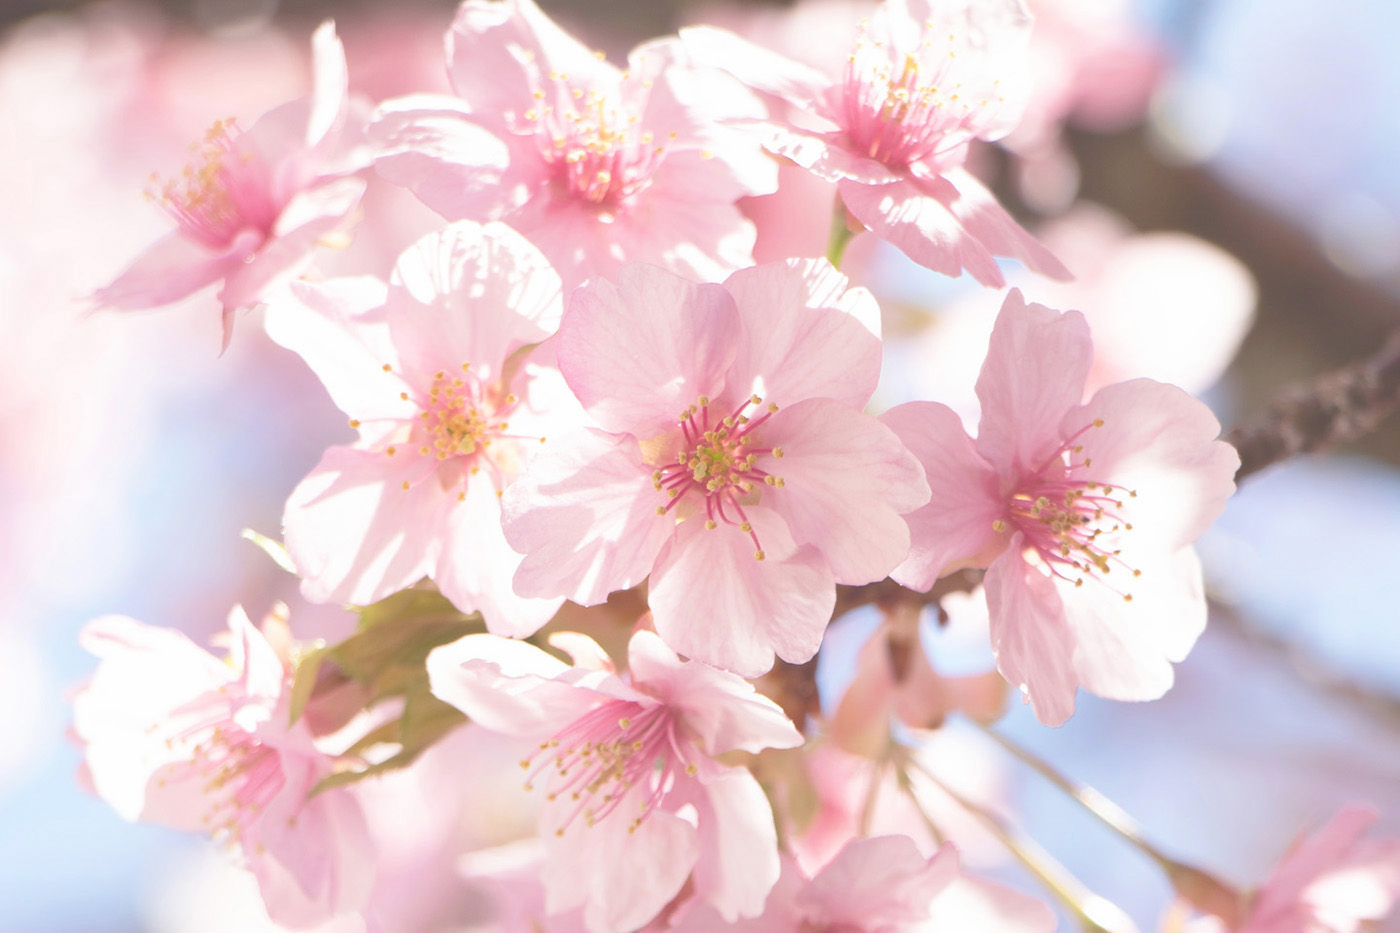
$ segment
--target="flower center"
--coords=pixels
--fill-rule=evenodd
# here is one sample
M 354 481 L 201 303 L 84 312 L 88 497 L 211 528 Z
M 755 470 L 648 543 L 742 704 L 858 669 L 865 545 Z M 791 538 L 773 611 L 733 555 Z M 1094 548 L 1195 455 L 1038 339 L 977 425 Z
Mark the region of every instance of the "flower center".
M 209 719 L 167 739 L 167 748 L 188 755 L 188 759 L 168 764 L 156 782 L 159 788 L 174 782 L 196 787 L 208 804 L 199 820 L 214 840 L 236 846 L 249 823 L 255 819 L 286 784 L 279 753 L 259 740 L 257 736 L 228 722 L 231 717 L 226 706 L 220 706 Z
M 180 176 L 162 183 L 153 174 L 147 196 L 175 219 L 182 233 L 214 249 L 227 248 L 241 231 L 253 230 L 265 239 L 270 233 L 279 211 L 271 196 L 271 184 L 267 168 L 251 149 L 239 143 L 241 135 L 234 120 L 216 121 L 193 149 L 198 161 L 184 167 Z
M 656 509 L 657 515 L 667 515 L 690 494 L 704 499 L 707 529 L 713 530 L 721 523 L 737 527 L 753 539 L 756 560 L 764 560 L 764 552 L 743 508 L 743 501 L 756 502 L 755 491 L 764 485 L 780 488 L 784 486 L 783 479 L 759 467 L 759 455 L 783 456 L 782 448 L 754 446 L 759 442 L 753 433 L 779 409 L 771 402 L 755 418 L 747 412 L 759 412 L 762 398 L 753 394 L 730 415 L 711 422 L 710 400 L 703 396 L 678 416 L 684 443 L 674 462 L 653 472 L 653 486 L 670 500 Z
M 876 160 L 898 169 L 951 151 L 978 135 L 978 124 L 1001 98 L 968 91 L 958 76 L 953 34 L 945 42 L 935 40 L 926 27 L 917 48 L 896 61 L 887 42 L 867 36 L 867 23 L 863 21 L 855 49 L 848 59 L 841 96 L 841 112 L 846 133 L 857 148 Z M 999 82 L 990 82 L 994 91 Z
M 518 396 L 504 393 L 500 384 L 486 386 L 471 371 L 471 364 L 463 362 L 459 373 L 442 370 L 435 373 L 427 393 L 416 398 L 407 391 L 400 392 L 401 400 L 416 402 L 420 409 L 409 432 L 408 443 L 429 465 L 421 478 L 402 481 L 402 489 L 407 491 L 428 477 L 437 476 L 444 487 L 463 486 L 485 467 L 500 496 L 507 482 L 507 475 L 518 467 L 513 453 L 508 449 L 504 454 L 492 449 L 497 440 L 523 440 L 527 438 L 506 433 L 510 426 L 507 418 L 519 403 Z M 382 452 L 392 458 L 401 452 L 396 442 L 385 447 Z M 466 493 L 464 488 L 458 490 L 458 501 L 465 499 Z M 350 426 L 358 429 L 362 422 L 352 419 Z M 390 365 L 384 364 L 384 372 L 392 371 Z
M 1132 594 L 1116 589 L 1105 579 L 1116 566 L 1135 579 L 1142 574 L 1120 558 L 1123 536 L 1134 528 L 1125 515 L 1125 500 L 1137 497 L 1137 491 L 1084 476 L 1091 465 L 1091 458 L 1081 456 L 1083 447 L 1074 443 L 1088 431 L 1104 426 L 1102 419 L 1096 419 L 1065 442 L 1007 501 L 1007 517 L 993 522 L 996 531 L 1019 530 L 1027 547 L 1035 551 L 1054 575 L 1081 587 L 1087 579 L 1095 579 L 1131 603 Z
M 531 791 L 539 780 L 546 781 L 548 801 L 567 800 L 577 804 L 555 830 L 559 837 L 576 818 L 590 827 L 614 812 L 635 786 L 645 791 L 627 831 L 634 832 L 672 787 L 679 772 L 694 776 L 697 769 L 682 748 L 674 717 L 669 707 L 614 699 L 593 709 L 538 746 L 538 752 L 520 762 L 523 769 L 530 772 L 524 788 Z
M 524 119 L 531 125 L 541 153 L 552 170 L 554 184 L 564 195 L 601 209 L 616 209 L 648 186 L 665 155 L 666 145 L 657 143 L 652 131 L 638 129 L 639 117 L 614 104 L 601 90 L 572 86 L 566 74 L 551 72 L 546 89 L 536 89 L 533 94 L 539 105 L 524 112 Z

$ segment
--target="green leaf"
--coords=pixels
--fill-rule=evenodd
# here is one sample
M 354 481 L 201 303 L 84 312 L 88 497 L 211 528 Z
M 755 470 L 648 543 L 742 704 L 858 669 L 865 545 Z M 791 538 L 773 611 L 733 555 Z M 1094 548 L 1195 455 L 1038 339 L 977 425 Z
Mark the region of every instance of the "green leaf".
M 282 569 L 290 574 L 297 575 L 297 571 L 283 544 L 250 528 L 243 528 L 239 536 L 251 542 L 262 550 Z
M 322 663 L 328 655 L 330 649 L 323 646 L 315 649 L 302 656 L 297 664 L 289 699 L 290 703 L 290 716 L 289 725 L 294 725 L 300 719 L 313 692 Z

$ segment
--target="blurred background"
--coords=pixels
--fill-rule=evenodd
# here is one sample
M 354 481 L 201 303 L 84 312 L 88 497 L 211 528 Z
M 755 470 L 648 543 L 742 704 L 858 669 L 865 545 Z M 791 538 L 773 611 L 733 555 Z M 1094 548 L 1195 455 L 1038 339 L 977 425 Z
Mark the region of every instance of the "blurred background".
M 238 0 L 87 4 L 5 0 L 0 15 L 0 933 L 197 933 L 267 929 L 245 884 L 199 841 L 122 820 L 78 787 L 66 697 L 94 668 L 76 634 L 91 617 L 117 612 L 207 638 L 239 602 L 255 617 L 285 600 L 297 635 L 333 637 L 349 624 L 341 611 L 301 603 L 293 580 L 238 534 L 246 527 L 277 536 L 283 499 L 328 444 L 349 439 L 343 419 L 299 361 L 262 337 L 255 314 L 241 317 L 232 347 L 220 357 L 217 318 L 208 294 L 163 311 L 87 314 L 85 300 L 169 226 L 142 194 L 153 170 L 168 178 L 209 123 L 233 115 L 250 124 L 263 110 L 309 92 L 309 35 L 320 20 L 333 15 L 348 52 L 352 89 L 373 101 L 414 91 L 447 91 L 441 45 L 453 4 Z M 1400 7 L 1385 0 L 1036 0 L 1035 101 L 1021 131 L 976 153 L 975 167 L 1080 276 L 1070 287 L 1009 274 L 1032 300 L 1086 311 L 1099 346 L 1096 379 L 1151 375 L 1202 393 L 1228 429 L 1258 417 L 1278 391 L 1373 353 L 1400 320 L 1400 57 Z M 1019 707 L 1004 724 L 1006 733 L 1128 809 L 1162 848 L 1242 884 L 1258 882 L 1296 836 L 1350 801 L 1374 803 L 1387 833 L 1400 832 L 1400 434 L 1393 419 L 1363 441 L 1251 476 L 1201 548 L 1214 598 L 1213 623 L 1162 702 L 1114 705 L 1083 695 L 1069 725 L 1046 731 Z M 929 274 L 864 236 L 853 243 L 846 271 L 881 297 L 889 342 L 880 405 L 936 397 L 964 411 L 1000 294 Z M 549 14 L 618 61 L 635 42 L 697 20 L 721 23 L 795 55 L 845 51 L 855 1 L 786 6 L 540 0 Z M 1004 757 L 993 762 L 999 793 L 1028 830 L 1093 889 L 1126 907 L 1144 930 L 1154 929 L 1170 893 L 1150 865 Z M 438 221 L 402 192 L 375 186 L 355 246 L 321 264 L 327 272 L 386 272 L 398 251 Z M 761 231 L 759 259 L 824 252 L 831 197 L 785 175 L 783 192 L 749 205 Z M 403 930 L 457 930 L 449 912 Z M 1033 891 L 1011 867 L 972 863 Z

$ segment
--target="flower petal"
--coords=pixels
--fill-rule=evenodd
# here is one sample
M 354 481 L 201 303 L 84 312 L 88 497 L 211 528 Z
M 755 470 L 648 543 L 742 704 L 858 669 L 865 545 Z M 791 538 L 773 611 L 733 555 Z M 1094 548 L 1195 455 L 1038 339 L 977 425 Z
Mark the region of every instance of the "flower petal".
M 466 362 L 487 384 L 500 378 L 505 360 L 522 347 L 542 341 L 557 329 L 562 307 L 559 277 L 538 250 L 520 234 L 501 223 L 481 224 L 461 220 L 424 237 L 404 252 L 395 265 L 386 313 L 392 336 L 405 366 L 422 373 L 455 372 Z
M 910 555 L 890 575 L 904 586 L 923 591 L 929 590 L 937 579 L 960 566 L 977 566 L 995 537 L 993 522 L 1001 516 L 1005 506 L 999 493 L 997 472 L 978 452 L 957 414 L 947 407 L 935 402 L 910 402 L 885 412 L 879 420 L 891 428 L 922 465 L 932 494 L 928 504 L 904 516 L 910 528 Z
M 770 491 L 764 499 L 783 517 L 797 542 L 816 546 L 826 558 L 837 583 L 858 585 L 884 578 L 909 555 L 910 531 L 902 515 L 925 504 L 929 492 L 921 467 L 891 429 L 847 404 L 828 399 L 809 399 L 779 411 L 762 429 L 763 442 L 783 449 L 784 456 L 765 466 L 782 477 L 786 486 Z
M 629 432 L 643 440 L 674 429 L 681 412 L 702 396 L 718 397 L 724 389 L 725 372 L 734 359 L 739 328 L 733 300 L 721 285 L 698 285 L 649 265 L 630 264 L 622 268 L 618 285 L 597 278 L 574 291 L 560 328 L 557 352 L 561 370 L 580 401 L 604 430 Z
M 835 602 L 834 582 L 824 557 L 812 546 L 798 550 L 781 519 L 772 510 L 755 505 L 745 510 L 766 551 L 792 554 L 786 559 L 755 560 L 753 542 L 736 528 L 725 526 L 710 531 L 697 518 L 683 522 L 658 556 L 649 595 L 656 630 L 666 643 L 682 654 L 745 676 L 757 676 L 772 667 L 774 653 L 796 664 L 814 656 Z
M 1026 304 L 1019 290 L 1009 291 L 992 331 L 987 356 L 975 386 L 982 408 L 976 448 L 1004 476 L 1020 477 L 1034 472 L 1059 448 L 1063 440 L 1059 430 L 1063 416 L 1081 401 L 1093 351 L 1087 323 L 1079 312 L 1059 312 L 1038 304 Z
M 1028 699 L 1039 722 L 1048 725 L 1060 725 L 1072 715 L 1078 684 L 1073 659 L 1075 649 L 1074 636 L 1066 623 L 1059 593 L 1049 578 L 1021 556 L 1022 540 L 1018 532 L 1013 537 L 1007 549 L 988 569 L 984 582 L 991 620 L 992 645 L 1001 674 Z
M 769 748 L 790 748 L 800 746 L 804 740 L 787 716 L 773 701 L 758 693 L 750 682 L 728 671 L 715 668 L 698 661 L 683 661 L 653 632 L 641 631 L 634 634 L 629 645 L 629 668 L 633 685 L 681 711 L 687 730 L 695 736 L 707 755 L 716 756 L 739 749 L 753 753 Z
M 503 509 L 506 540 L 525 556 L 513 580 L 518 595 L 536 597 L 566 597 L 587 606 L 602 602 L 611 591 L 633 587 L 648 575 L 658 552 L 674 528 L 671 518 L 656 515 L 650 467 L 643 462 L 635 438 L 588 430 L 551 443 L 533 459 L 525 475 L 504 492 Z
M 433 475 L 423 477 L 423 464 L 417 459 L 348 447 L 331 447 L 287 500 L 283 521 L 288 552 L 303 578 L 302 593 L 312 601 L 367 605 L 406 587 L 430 573 L 438 561 L 443 512 L 456 497 L 445 492 Z
M 263 322 L 270 339 L 300 355 L 326 388 L 335 404 L 350 417 L 364 421 L 368 430 L 376 430 L 375 421 L 406 421 L 415 414 L 415 407 L 399 397 L 405 387 L 400 378 L 392 372 L 398 362 L 381 309 L 386 292 L 385 285 L 369 276 L 329 280 L 323 283 L 293 282 L 289 290 L 271 300 Z M 391 367 L 389 374 L 383 371 L 384 364 Z
M 878 382 L 881 362 L 880 308 L 865 288 L 849 288 L 849 280 L 824 260 L 793 259 L 744 269 L 730 275 L 723 285 L 733 297 L 746 336 L 730 369 L 728 389 L 735 394 L 750 390 L 782 406 L 817 397 L 833 398 L 860 409 L 868 402 Z

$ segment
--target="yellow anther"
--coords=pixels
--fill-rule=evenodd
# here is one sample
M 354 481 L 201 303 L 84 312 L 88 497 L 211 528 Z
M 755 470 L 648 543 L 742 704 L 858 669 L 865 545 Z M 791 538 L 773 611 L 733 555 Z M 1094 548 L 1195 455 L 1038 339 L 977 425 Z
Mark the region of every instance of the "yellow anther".
M 715 530 L 717 527 L 717 523 L 713 520 L 707 519 L 705 523 L 705 528 L 708 530 Z
M 403 481 L 402 488 L 404 491 L 408 491 L 410 488 L 410 483 L 407 481 Z
M 385 453 L 389 456 L 393 456 L 397 453 L 397 448 L 391 445 L 386 449 Z
M 761 561 L 765 560 L 765 554 L 763 550 L 756 550 L 754 557 L 756 561 Z
M 382 369 L 383 372 L 391 372 L 391 365 L 386 363 L 387 364 L 383 364 Z

